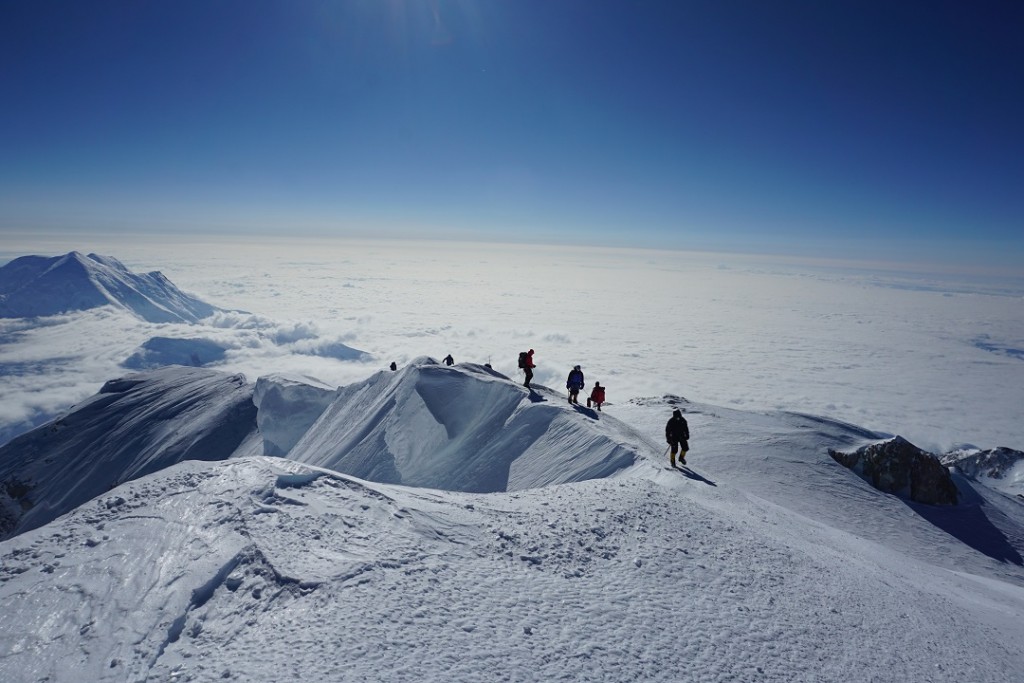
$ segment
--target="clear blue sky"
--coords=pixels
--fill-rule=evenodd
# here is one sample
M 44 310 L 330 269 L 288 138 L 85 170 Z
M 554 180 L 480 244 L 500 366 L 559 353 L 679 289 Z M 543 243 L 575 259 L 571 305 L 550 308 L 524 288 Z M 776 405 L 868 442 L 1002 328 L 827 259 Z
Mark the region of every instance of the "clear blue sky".
M 1024 263 L 1024 3 L 1007 0 L 792 1 L 726 0 L 649 2 L 600 0 L 104 1 L 3 0 L 0 4 L 0 231 L 296 232 L 520 239 L 889 258 L 932 258 L 1008 265 Z

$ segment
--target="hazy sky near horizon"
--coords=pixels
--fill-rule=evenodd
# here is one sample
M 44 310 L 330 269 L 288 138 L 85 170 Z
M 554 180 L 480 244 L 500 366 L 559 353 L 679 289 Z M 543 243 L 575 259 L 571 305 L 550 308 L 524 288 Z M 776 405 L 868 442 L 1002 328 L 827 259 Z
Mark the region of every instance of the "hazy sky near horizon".
M 647 2 L 395 0 L 338 2 L 205 1 L 87 3 L 15 0 L 0 5 L 0 232 L 293 234 L 543 241 L 1020 266 L 1024 250 L 1024 6 L 1019 3 L 930 1 L 836 3 L 741 0 Z

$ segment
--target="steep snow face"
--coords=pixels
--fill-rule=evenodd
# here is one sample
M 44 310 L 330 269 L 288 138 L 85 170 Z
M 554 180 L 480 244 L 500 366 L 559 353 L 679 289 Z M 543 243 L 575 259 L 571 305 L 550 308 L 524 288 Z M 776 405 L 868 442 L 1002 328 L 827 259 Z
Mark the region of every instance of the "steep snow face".
M 241 376 L 194 368 L 170 367 L 144 374 L 131 375 L 108 382 L 97 395 L 58 418 L 16 438 L 0 449 L 0 538 L 36 528 L 121 483 L 148 474 L 184 460 L 222 460 L 245 448 L 255 431 L 255 407 L 252 402 L 253 387 Z
M 58 257 L 27 256 L 16 259 L 0 268 L 0 317 L 38 317 L 94 308 L 110 304 L 126 309 L 148 322 L 195 322 L 221 310 L 182 292 L 158 271 L 140 275 L 132 272 L 115 258 L 93 254 L 84 256 L 77 251 Z
M 268 375 L 257 379 L 253 400 L 257 408 L 257 423 L 263 442 L 263 454 L 270 456 L 286 456 L 335 398 L 335 390 L 311 379 L 298 380 L 280 375 Z
M 610 476 L 633 464 L 643 439 L 609 415 L 567 406 L 562 396 L 541 388 L 532 393 L 482 366 L 443 367 L 427 358 L 397 373 L 380 373 L 363 382 L 338 390 L 283 376 L 261 377 L 255 388 L 242 377 L 205 369 L 171 366 L 107 382 L 98 394 L 66 414 L 0 447 L 0 535 L 9 536 L 40 526 L 114 486 L 186 459 L 219 460 L 243 453 L 283 456 L 377 481 L 423 487 L 482 492 L 514 490 Z
M 423 357 L 396 373 L 381 372 L 365 381 L 340 389 L 331 404 L 288 455 L 290 459 L 335 470 L 373 481 L 472 492 L 509 491 L 609 476 L 635 463 L 640 440 L 629 428 L 606 414 L 567 405 L 564 396 L 538 386 L 531 392 L 484 366 L 469 364 L 447 367 Z

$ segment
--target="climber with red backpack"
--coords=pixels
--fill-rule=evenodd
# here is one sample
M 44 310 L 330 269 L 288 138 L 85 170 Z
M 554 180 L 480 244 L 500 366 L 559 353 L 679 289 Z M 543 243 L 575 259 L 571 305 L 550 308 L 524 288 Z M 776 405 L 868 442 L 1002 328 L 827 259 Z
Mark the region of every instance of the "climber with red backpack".
M 520 352 L 518 360 L 518 364 L 519 368 L 523 369 L 525 374 L 525 379 L 524 386 L 529 389 L 533 376 L 532 368 L 536 367 L 533 361 L 534 350 L 531 349 L 527 352 Z

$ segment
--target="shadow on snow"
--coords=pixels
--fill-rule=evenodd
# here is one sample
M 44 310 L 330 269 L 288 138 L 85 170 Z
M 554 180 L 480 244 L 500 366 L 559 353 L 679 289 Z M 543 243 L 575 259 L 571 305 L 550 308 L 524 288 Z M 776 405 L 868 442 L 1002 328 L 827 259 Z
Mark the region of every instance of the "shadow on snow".
M 1005 534 L 999 527 L 1012 528 L 1012 524 L 998 508 L 985 500 L 964 477 L 954 475 L 957 487 L 961 494 L 959 506 L 933 506 L 904 500 L 904 503 L 928 522 L 972 548 L 998 561 L 1024 566 L 1024 559 Z M 1006 522 L 1002 526 L 998 522 Z

